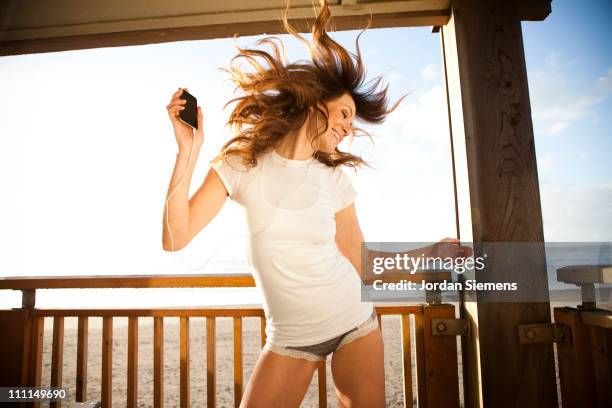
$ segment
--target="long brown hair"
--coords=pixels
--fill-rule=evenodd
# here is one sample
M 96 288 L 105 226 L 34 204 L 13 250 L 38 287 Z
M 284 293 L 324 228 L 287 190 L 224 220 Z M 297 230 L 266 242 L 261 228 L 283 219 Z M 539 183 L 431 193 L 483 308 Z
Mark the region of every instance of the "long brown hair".
M 272 148 L 289 133 L 299 130 L 315 111 L 323 116 L 325 127 L 321 133 L 316 133 L 311 142 L 327 131 L 329 114 L 323 102 L 333 100 L 346 93 L 352 95 L 356 108 L 355 116 L 361 121 L 374 124 L 382 123 L 388 114 L 395 110 L 405 95 L 400 98 L 391 109 L 387 109 L 387 86 L 377 92 L 382 77 L 376 77 L 371 86 L 364 89 L 365 71 L 359 46 L 359 38 L 371 24 L 371 17 L 366 28 L 361 31 L 356 39 L 356 54 L 347 51 L 327 35 L 326 29 L 332 20 L 327 0 L 320 0 L 320 9 L 312 28 L 312 42 L 308 41 L 288 22 L 289 0 L 282 16 L 283 25 L 287 32 L 296 37 L 308 47 L 312 62 L 303 62 L 288 63 L 282 41 L 276 37 L 266 37 L 256 42 L 256 46 L 267 45 L 271 47 L 273 56 L 263 50 L 240 48 L 236 43 L 236 35 L 232 38 L 239 53 L 232 58 L 229 69 L 220 68 L 230 74 L 232 81 L 245 93 L 223 105 L 225 109 L 230 103 L 237 102 L 226 124 L 232 127 L 236 135 L 223 145 L 219 154 L 212 162 L 234 155 L 240 155 L 244 164 L 250 167 L 257 165 L 257 157 Z M 332 154 L 317 150 L 314 155 L 320 162 L 332 167 L 343 165 L 353 167 L 367 164 L 361 157 L 336 149 Z M 235 63 L 238 58 L 245 58 L 256 72 L 243 72 Z M 364 129 L 353 128 L 353 135 L 357 131 L 373 139 Z M 268 64 L 266 68 L 257 61 L 258 56 Z M 311 135 L 309 120 L 308 129 Z M 275 41 L 280 43 L 280 48 Z

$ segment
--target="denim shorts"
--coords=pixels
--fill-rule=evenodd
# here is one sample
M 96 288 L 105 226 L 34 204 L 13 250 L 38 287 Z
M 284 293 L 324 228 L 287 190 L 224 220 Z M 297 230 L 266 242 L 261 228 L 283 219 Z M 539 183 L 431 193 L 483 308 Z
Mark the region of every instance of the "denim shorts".
M 300 358 L 312 361 L 322 361 L 326 359 L 327 355 L 337 350 L 341 347 L 358 338 L 366 335 L 378 328 L 378 322 L 375 308 L 367 320 L 343 334 L 326 341 L 312 345 L 302 346 L 284 346 L 272 343 L 267 341 L 263 349 L 287 356 L 296 358 Z

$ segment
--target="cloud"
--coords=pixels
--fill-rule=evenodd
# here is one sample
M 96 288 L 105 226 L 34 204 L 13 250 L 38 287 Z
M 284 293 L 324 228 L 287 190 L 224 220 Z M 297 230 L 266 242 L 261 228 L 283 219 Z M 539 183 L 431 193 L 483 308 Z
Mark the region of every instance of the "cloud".
M 555 134 L 559 133 L 565 129 L 569 126 L 569 123 L 565 121 L 557 121 L 552 123 L 545 128 L 545 132 L 549 134 Z
M 576 74 L 576 70 L 571 71 L 572 75 L 556 68 L 560 63 L 556 61 L 547 63 L 554 68 L 536 69 L 529 73 L 529 83 L 534 122 L 536 134 L 558 135 L 575 123 L 587 117 L 595 115 L 597 106 L 603 102 L 612 92 L 612 68 L 608 69 L 606 73 L 594 80 L 589 80 Z
M 421 77 L 422 75 L 423 79 L 427 81 L 435 79 L 438 77 L 439 72 L 436 64 L 431 64 L 427 66 L 421 71 Z
M 568 59 L 566 54 L 563 51 L 553 50 L 546 56 L 545 61 L 548 66 L 552 68 L 563 68 L 570 67 L 574 66 L 578 64 L 578 60 L 572 60 Z
M 599 90 L 602 95 L 600 96 L 604 97 L 611 92 L 612 92 L 612 68 L 609 68 L 606 74 L 602 76 L 597 79 L 597 90 Z
M 448 146 L 448 125 L 446 109 L 446 98 L 443 86 L 436 85 L 423 93 L 407 97 L 397 109 L 391 114 L 383 127 L 386 135 L 393 135 L 393 143 L 397 142 L 412 145 L 416 145 L 438 149 Z
M 385 75 L 388 84 L 391 85 L 397 84 L 401 82 L 401 81 L 405 79 L 405 75 L 401 73 L 393 71 Z
M 553 165 L 553 158 L 549 156 L 545 156 L 543 157 L 539 157 L 537 161 L 538 169 L 543 171 L 547 171 L 551 169 Z

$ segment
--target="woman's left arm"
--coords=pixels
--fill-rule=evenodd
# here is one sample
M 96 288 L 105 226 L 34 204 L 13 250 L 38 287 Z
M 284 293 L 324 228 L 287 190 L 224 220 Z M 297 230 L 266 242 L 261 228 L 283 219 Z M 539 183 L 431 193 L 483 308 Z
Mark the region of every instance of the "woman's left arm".
M 336 231 L 335 239 L 338 247 L 344 256 L 346 256 L 354 266 L 361 278 L 361 245 L 364 239 L 357 217 L 354 202 L 345 208 L 335 213 Z

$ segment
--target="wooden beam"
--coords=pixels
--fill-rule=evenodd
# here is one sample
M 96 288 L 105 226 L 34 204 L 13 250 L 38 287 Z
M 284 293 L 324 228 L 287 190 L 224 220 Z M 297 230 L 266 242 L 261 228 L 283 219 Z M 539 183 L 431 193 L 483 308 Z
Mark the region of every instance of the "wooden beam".
M 8 277 L 0 278 L 0 289 L 26 290 L 39 289 L 44 289 L 127 288 L 166 288 L 187 287 L 191 288 L 200 287 L 255 287 L 255 282 L 251 273 L 233 273 L 232 274 L 174 275 L 118 275 L 96 276 L 58 276 Z M 394 272 L 384 275 L 385 282 L 398 282 L 402 280 L 419 283 L 423 280 L 430 282 L 435 282 L 448 280 L 452 277 L 449 271 L 430 271 L 426 273 L 421 272 L 415 273 L 398 273 Z M 381 278 L 371 273 L 364 282 L 371 282 L 371 278 Z
M 263 316 L 264 313 L 261 306 L 255 307 L 243 307 L 235 306 L 226 308 L 217 306 L 210 308 L 186 309 L 175 308 L 159 309 L 149 309 L 145 308 L 133 309 L 36 309 L 32 310 L 32 316 L 41 316 L 45 317 L 56 316 L 68 316 L 72 317 L 81 316 L 96 316 L 100 317 L 109 316 L 117 317 L 121 316 L 130 317 L 203 317 L 207 316 L 226 317 L 242 316 L 257 317 Z
M 518 16 L 521 20 L 534 21 L 541 21 L 545 19 L 551 12 L 551 0 L 514 0 Z
M 178 41 L 208 39 L 230 37 L 236 33 L 241 36 L 283 33 L 280 18 L 284 4 L 272 5 L 265 0 L 249 1 L 247 5 L 241 2 L 177 2 L 172 13 L 167 12 L 168 4 L 160 0 L 150 1 L 140 10 L 132 4 L 111 4 L 112 0 L 98 1 L 96 13 L 83 9 L 76 1 L 58 0 L 51 5 L 35 0 L 21 0 L 18 5 L 11 1 L 0 6 L 0 12 L 10 16 L 5 20 L 0 45 L 0 55 L 11 55 L 93 48 L 150 44 Z M 437 26 L 445 24 L 449 17 L 449 0 L 400 0 L 396 1 L 348 2 L 341 4 L 330 3 L 330 10 L 334 19 L 336 30 L 353 30 L 365 27 L 369 14 L 373 15 L 372 28 L 416 26 Z M 303 32 L 308 32 L 315 16 L 311 1 L 296 1 L 292 3 L 289 19 Z M 55 13 L 45 8 L 62 9 L 62 13 Z
M 96 276 L 58 276 L 8 277 L 0 278 L 0 289 L 12 289 L 16 290 L 33 289 L 106 288 L 163 288 L 186 287 L 254 287 L 255 283 L 251 273 L 242 273 L 238 274 L 213 274 L 195 275 L 191 274 L 181 275 L 118 275 Z
M 521 16 L 513 2 L 456 0 L 452 5 L 450 22 L 441 29 L 451 108 L 451 125 L 457 166 L 460 235 L 463 241 L 473 240 L 475 248 L 485 243 L 506 242 L 530 242 L 532 251 L 527 258 L 510 251 L 500 251 L 488 259 L 483 269 L 475 271 L 475 280 L 485 282 L 519 282 L 519 294 L 528 289 L 532 298 L 538 298 L 541 302 L 499 302 L 489 293 L 478 292 L 474 302 L 464 302 L 461 308 L 461 316 L 471 322 L 474 335 L 462 344 L 465 379 L 465 407 L 493 406 L 497 407 L 520 406 L 557 407 L 553 353 L 551 344 L 523 346 L 519 344 L 516 333 L 518 324 L 549 323 L 550 318 L 541 208 L 521 24 Z

